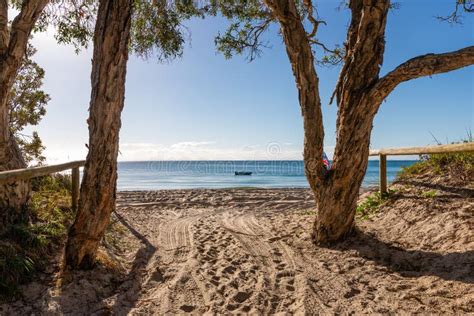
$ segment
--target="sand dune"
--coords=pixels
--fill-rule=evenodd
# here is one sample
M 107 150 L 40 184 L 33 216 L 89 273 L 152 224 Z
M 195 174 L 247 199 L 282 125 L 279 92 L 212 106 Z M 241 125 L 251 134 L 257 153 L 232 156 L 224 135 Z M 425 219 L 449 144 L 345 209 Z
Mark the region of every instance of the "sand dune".
M 314 216 L 311 192 L 301 189 L 283 189 L 273 190 L 242 189 L 238 190 L 181 190 L 120 193 L 114 220 L 124 226 L 115 253 L 125 269 L 117 276 L 101 267 L 91 271 L 73 273 L 65 277 L 59 290 L 37 285 L 29 297 L 3 308 L 5 314 L 21 311 L 40 311 L 52 314 L 132 314 L 136 315 L 193 313 L 197 314 L 230 313 L 268 314 L 283 313 L 311 314 L 412 312 L 433 313 L 459 313 L 474 312 L 474 238 L 473 223 L 474 195 L 468 190 L 463 193 L 440 192 L 441 199 L 413 199 L 414 189 L 403 193 L 401 189 L 397 199 L 368 220 L 358 221 L 358 234 L 334 248 L 319 248 L 312 245 L 309 234 Z

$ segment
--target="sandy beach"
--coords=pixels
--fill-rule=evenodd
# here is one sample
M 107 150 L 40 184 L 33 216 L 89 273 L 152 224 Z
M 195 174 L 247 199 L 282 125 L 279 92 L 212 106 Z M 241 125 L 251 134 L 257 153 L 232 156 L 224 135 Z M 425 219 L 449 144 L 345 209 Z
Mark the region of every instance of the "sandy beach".
M 48 315 L 300 315 L 474 315 L 474 0 L 420 1 L 375 0 L 317 1 L 267 0 L 263 1 L 5 0 L 0 2 L 0 316 Z
M 406 184 L 400 187 L 395 200 L 367 220 L 357 220 L 358 233 L 347 241 L 332 248 L 315 247 L 311 242 L 309 234 L 314 217 L 314 205 L 310 191 L 303 189 L 267 189 L 179 190 L 119 193 L 117 210 L 113 217 L 115 232 L 107 234 L 102 253 L 104 258 L 114 258 L 107 269 L 107 260 L 94 270 L 61 275 L 60 280 L 44 280 L 28 285 L 23 300 L 2 307 L 3 313 L 34 312 L 57 314 L 138 315 L 192 313 L 198 314 L 229 313 L 271 314 L 286 313 L 308 314 L 413 312 L 430 313 L 465 313 L 474 311 L 474 242 L 473 217 L 474 201 L 472 189 L 436 186 L 439 199 L 419 198 L 419 190 L 426 189 L 422 182 Z

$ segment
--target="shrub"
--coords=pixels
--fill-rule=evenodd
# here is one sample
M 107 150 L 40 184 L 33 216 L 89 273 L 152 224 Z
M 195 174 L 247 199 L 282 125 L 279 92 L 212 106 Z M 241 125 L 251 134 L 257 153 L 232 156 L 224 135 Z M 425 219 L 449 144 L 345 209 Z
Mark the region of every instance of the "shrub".
M 474 178 L 474 152 L 464 152 L 462 153 L 450 153 L 440 154 L 420 155 L 420 161 L 410 166 L 403 168 L 398 177 L 403 179 L 410 176 L 424 174 L 428 172 L 432 172 L 436 174 L 444 174 L 463 181 L 472 181 Z M 468 138 L 459 143 L 464 143 L 473 142 L 472 134 L 468 133 Z
M 368 196 L 357 206 L 356 211 L 356 217 L 363 219 L 368 219 L 369 215 L 376 213 L 379 207 L 385 202 L 390 199 L 392 195 L 397 191 L 393 190 L 389 190 L 387 194 L 383 194 L 383 195 L 379 192 L 375 192 Z
M 41 271 L 48 262 L 49 257 L 57 246 L 62 243 L 67 235 L 67 229 L 75 216 L 70 207 L 71 199 L 70 195 L 71 181 L 69 176 L 60 174 L 36 178 L 32 182 L 33 194 L 30 205 L 31 223 L 25 223 L 12 225 L 7 232 L 0 236 L 0 300 L 6 300 L 15 296 L 18 292 L 19 285 L 30 280 L 35 271 Z

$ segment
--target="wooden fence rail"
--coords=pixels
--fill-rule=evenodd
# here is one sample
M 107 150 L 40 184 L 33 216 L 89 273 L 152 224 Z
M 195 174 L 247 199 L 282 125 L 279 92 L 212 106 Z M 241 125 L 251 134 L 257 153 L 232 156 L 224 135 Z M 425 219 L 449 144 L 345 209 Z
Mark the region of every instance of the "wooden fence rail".
M 380 160 L 379 165 L 379 170 L 380 190 L 381 194 L 387 193 L 387 183 L 386 164 L 386 160 L 388 155 L 410 155 L 433 154 L 451 153 L 464 152 L 474 152 L 474 141 L 469 143 L 464 143 L 434 146 L 418 147 L 395 148 L 387 149 L 371 150 L 368 156 L 379 156 Z
M 13 183 L 20 180 L 25 180 L 67 170 L 70 169 L 72 170 L 72 190 L 71 194 L 72 202 L 72 209 L 77 210 L 79 194 L 80 184 L 79 186 L 80 177 L 79 168 L 84 166 L 85 161 L 74 161 L 66 163 L 55 165 L 37 167 L 5 171 L 0 172 L 0 184 L 9 183 Z

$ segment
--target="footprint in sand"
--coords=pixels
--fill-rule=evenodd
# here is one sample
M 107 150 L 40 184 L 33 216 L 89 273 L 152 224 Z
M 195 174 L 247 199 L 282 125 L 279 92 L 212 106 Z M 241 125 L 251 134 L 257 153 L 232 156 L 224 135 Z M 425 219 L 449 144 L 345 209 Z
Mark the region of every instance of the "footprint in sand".
M 183 311 L 188 313 L 193 311 L 195 308 L 195 306 L 187 305 L 181 305 L 180 307 L 181 311 L 182 309 Z
M 239 291 L 233 298 L 236 302 L 241 303 L 243 303 L 245 301 L 250 297 L 252 293 L 245 292 L 241 292 Z

